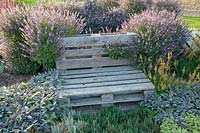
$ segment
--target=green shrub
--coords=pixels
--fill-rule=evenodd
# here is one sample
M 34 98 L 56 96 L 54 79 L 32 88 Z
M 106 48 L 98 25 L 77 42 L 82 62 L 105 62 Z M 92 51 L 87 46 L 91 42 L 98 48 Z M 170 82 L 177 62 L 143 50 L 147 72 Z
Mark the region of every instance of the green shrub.
M 87 133 L 96 132 L 102 132 L 106 133 L 117 132 L 139 132 L 143 133 L 149 132 L 154 133 L 159 132 L 159 125 L 156 124 L 153 118 L 154 117 L 154 113 L 151 112 L 144 109 L 136 109 L 131 111 L 125 112 L 120 110 L 116 108 L 111 107 L 109 108 L 104 108 L 95 114 L 91 115 L 85 115 L 81 117 L 81 120 L 85 122 L 86 125 L 80 130 Z
M 188 114 L 184 117 L 184 121 L 187 128 L 189 132 L 193 133 L 197 133 L 200 132 L 200 116 L 199 116 L 192 114 Z
M 181 124 L 183 125 L 178 125 L 178 123 L 172 118 L 164 118 L 160 127 L 161 129 L 161 133 L 172 133 L 170 132 L 177 133 L 196 133 L 200 132 L 200 117 L 197 115 L 187 113 L 184 117 L 183 120 L 185 122 Z
M 170 118 L 165 118 L 162 123 L 160 127 L 161 131 L 161 133 L 187 133 L 187 130 L 183 129 L 180 127 L 178 125 L 175 121 L 174 119 Z

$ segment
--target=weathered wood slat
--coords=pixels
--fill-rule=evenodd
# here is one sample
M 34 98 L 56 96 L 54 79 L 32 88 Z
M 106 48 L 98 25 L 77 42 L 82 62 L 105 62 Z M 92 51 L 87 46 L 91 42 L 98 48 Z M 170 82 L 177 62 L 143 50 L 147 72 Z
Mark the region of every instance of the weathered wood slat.
M 94 87 L 109 86 L 125 85 L 128 84 L 138 84 L 147 83 L 151 81 L 148 79 L 133 79 L 131 80 L 115 81 L 108 81 L 96 83 L 89 83 L 81 84 L 65 85 L 63 82 L 63 87 L 61 87 L 65 90 L 66 89 L 76 89 Z
M 138 73 L 142 73 L 142 71 L 140 70 L 130 70 L 128 71 L 121 71 L 107 72 L 95 73 L 85 74 L 69 75 L 65 74 L 67 75 L 64 74 L 60 77 L 67 79 L 84 78 L 91 77 L 108 76 L 121 75 L 133 74 Z
M 106 50 L 102 48 L 93 48 L 89 49 L 81 49 L 69 50 L 65 50 L 65 51 L 62 55 L 62 57 L 75 57 L 86 56 L 90 56 L 91 55 L 92 56 L 97 55 L 95 56 L 99 55 L 103 55 L 108 54 L 104 51 Z
M 142 73 L 135 73 L 137 74 L 121 75 L 109 76 L 95 77 L 87 78 L 73 79 L 69 79 L 65 80 L 65 78 L 63 78 L 64 82 L 63 80 L 63 84 L 67 85 L 74 84 L 82 84 L 91 83 L 95 83 L 109 81 L 120 81 L 124 80 L 137 79 L 146 79 L 146 76 Z
M 89 88 L 77 89 L 61 90 L 59 94 L 59 97 L 63 97 L 78 96 L 87 96 L 93 94 L 113 94 L 117 92 L 118 93 L 122 92 L 121 93 L 137 91 L 149 90 L 153 90 L 154 89 L 154 85 L 153 87 L 152 83 L 144 83 L 140 84 L 134 84 L 113 86 L 101 87 Z
M 74 59 L 64 59 L 57 61 L 57 69 L 67 69 L 84 68 L 95 67 L 112 66 L 127 65 L 131 64 L 131 62 L 125 59 L 122 59 L 114 60 L 108 57 L 102 57 L 100 58 L 90 58 Z
M 94 46 L 94 45 L 96 46 L 101 44 L 102 47 L 102 45 L 119 44 L 131 44 L 137 40 L 137 36 L 134 34 L 116 34 L 114 35 L 110 35 L 88 36 L 69 37 L 62 39 L 64 40 L 63 43 L 65 47 L 72 47 L 89 46 Z
M 141 70 L 131 67 L 132 62 L 126 59 L 122 59 L 114 60 L 108 57 L 108 53 L 104 49 L 104 45 L 120 45 L 126 47 L 131 44 L 137 41 L 137 38 L 135 34 L 115 34 L 111 35 L 96 35 L 86 36 L 70 37 L 64 38 L 63 46 L 65 47 L 65 51 L 61 54 L 56 63 L 56 66 L 59 72 L 59 75 L 62 80 L 62 86 L 59 92 L 59 96 L 64 103 L 69 107 L 75 108 L 90 107 L 96 106 L 115 105 L 126 105 L 129 107 L 133 103 L 134 107 L 136 102 L 143 100 L 146 95 L 154 90 L 154 86 Z M 128 108 L 124 106 L 126 109 Z
M 139 94 L 134 94 L 130 95 L 125 95 L 114 99 L 110 101 L 102 101 L 98 98 L 91 98 L 81 99 L 73 100 L 75 101 L 67 105 L 69 107 L 75 107 L 82 106 L 95 105 L 102 104 L 100 105 L 112 103 L 117 103 L 122 102 L 120 103 L 127 102 L 142 101 L 143 99 L 143 95 Z
M 65 75 L 74 75 L 89 74 L 97 73 L 108 72 L 112 72 L 125 71 L 136 70 L 138 69 L 130 66 L 116 66 L 114 67 L 110 67 L 98 68 L 86 69 L 70 70 L 71 71 L 67 70 L 59 70 L 59 74 L 60 76 Z

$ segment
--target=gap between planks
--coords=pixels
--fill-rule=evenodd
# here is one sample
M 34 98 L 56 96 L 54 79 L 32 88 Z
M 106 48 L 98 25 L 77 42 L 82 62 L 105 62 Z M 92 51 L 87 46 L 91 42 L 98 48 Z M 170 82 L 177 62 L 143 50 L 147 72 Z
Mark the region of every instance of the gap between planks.
M 67 85 L 63 84 L 62 88 L 64 89 L 62 90 L 69 89 L 74 89 L 87 88 L 96 87 L 111 86 L 123 85 L 134 84 L 138 84 L 147 83 L 151 81 L 148 79 L 134 79 L 132 80 L 124 80 L 120 81 L 122 80 L 118 81 L 109 81 L 101 82 L 93 83 L 77 84 Z
M 86 69 L 70 70 L 58 70 L 59 74 L 59 75 L 63 76 L 61 75 L 73 75 L 88 74 L 96 73 L 107 72 L 112 72 L 125 71 L 134 70 L 138 70 L 138 69 L 131 66 L 117 66 L 113 67 L 109 67 L 95 68 Z

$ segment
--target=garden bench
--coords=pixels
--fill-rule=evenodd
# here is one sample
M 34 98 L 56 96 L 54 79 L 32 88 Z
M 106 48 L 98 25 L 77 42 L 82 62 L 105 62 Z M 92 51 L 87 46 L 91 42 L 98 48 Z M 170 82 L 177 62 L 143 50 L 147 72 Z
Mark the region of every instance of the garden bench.
M 117 34 L 103 35 L 97 34 L 64 38 L 63 45 L 65 49 L 60 53 L 60 56 L 56 63 L 56 65 L 59 75 L 62 80 L 62 86 L 59 92 L 59 97 L 65 102 L 68 107 L 76 108 L 85 106 L 87 108 L 92 105 L 108 105 L 113 104 L 122 106 L 130 103 L 130 105 L 124 107 L 126 108 L 132 105 L 136 106 L 135 103 L 143 100 L 145 94 L 150 93 L 154 90 L 154 86 L 141 70 L 129 65 L 133 64 L 129 60 L 125 59 L 119 59 L 115 60 L 108 57 L 108 53 L 105 51 L 105 45 L 114 45 L 119 44 L 125 46 L 134 42 L 137 38 L 135 34 L 129 34 Z

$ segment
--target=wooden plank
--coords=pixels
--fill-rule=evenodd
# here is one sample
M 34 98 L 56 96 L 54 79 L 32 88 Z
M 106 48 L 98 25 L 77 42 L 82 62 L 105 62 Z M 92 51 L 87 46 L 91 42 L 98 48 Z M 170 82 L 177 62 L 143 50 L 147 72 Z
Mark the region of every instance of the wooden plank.
M 130 93 L 134 91 L 151 90 L 155 89 L 154 88 L 154 85 L 151 83 L 144 83 L 140 84 L 135 84 L 112 86 L 101 87 L 97 87 L 78 89 L 73 89 L 63 90 L 59 91 L 59 95 L 60 99 L 62 97 L 79 96 L 88 96 L 94 94 L 109 94 L 130 92 Z
M 103 57 L 101 58 L 91 58 L 75 59 L 63 59 L 56 62 L 57 69 L 70 69 L 81 68 L 96 67 L 111 66 L 128 65 L 132 63 L 126 59 L 121 59 L 115 60 L 108 57 Z
M 129 84 L 133 84 L 146 83 L 151 81 L 148 79 L 132 79 L 134 80 L 130 80 L 116 81 L 108 81 L 96 83 L 90 83 L 82 84 L 66 85 L 63 83 L 63 87 L 61 88 L 66 89 L 73 89 L 86 88 L 93 87 L 108 86 L 113 86 L 122 85 Z
M 106 50 L 102 48 L 92 48 L 90 49 L 81 49 L 69 50 L 65 50 L 65 52 L 61 55 L 63 58 L 68 57 L 76 57 L 85 56 L 89 56 L 92 55 L 90 56 L 97 55 L 104 55 L 108 53 L 104 51 Z
M 93 98 L 79 99 L 75 100 L 71 103 L 66 106 L 70 107 L 77 107 L 82 106 L 97 105 L 107 104 L 114 103 L 112 104 L 118 103 L 129 102 L 142 101 L 144 99 L 142 95 L 143 94 L 131 94 L 133 95 L 119 97 L 119 98 L 108 101 L 102 101 L 98 98 Z
M 113 102 L 114 98 L 114 95 L 112 94 L 104 94 L 106 95 L 102 95 L 101 98 L 102 102 Z
M 145 97 L 149 95 L 154 93 L 156 91 L 153 90 L 149 90 L 151 91 L 144 91 L 144 95 Z
M 97 68 L 87 69 L 71 70 L 59 70 L 59 75 L 76 75 L 87 74 L 98 73 L 107 72 L 111 72 L 126 71 L 133 70 L 137 70 L 139 69 L 129 66 L 113 66 L 115 67 L 111 67 Z
M 142 73 L 142 71 L 140 70 L 130 70 L 128 71 L 120 71 L 108 72 L 94 73 L 85 74 L 69 75 L 62 74 L 60 77 L 63 78 L 68 79 L 83 78 L 92 77 L 107 76 L 122 75 L 132 74 L 137 73 Z
M 63 43 L 65 47 L 72 47 L 89 46 L 96 46 L 100 44 L 103 45 L 108 44 L 106 45 L 111 44 L 131 44 L 137 40 L 137 36 L 134 34 L 115 34 L 111 35 L 107 35 L 91 36 L 84 36 L 70 37 L 66 37 L 62 40 L 64 40 Z
M 95 77 L 95 78 L 93 77 L 89 78 L 75 79 L 71 79 L 65 80 L 65 78 L 62 79 L 66 81 L 63 81 L 63 82 L 65 85 L 78 84 L 94 83 L 109 81 L 119 81 L 133 79 L 146 79 L 146 75 L 145 77 L 144 73 L 135 73 L 137 74 L 121 75 L 109 76 Z

